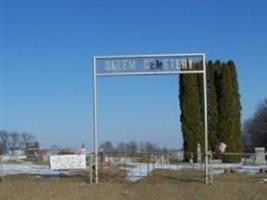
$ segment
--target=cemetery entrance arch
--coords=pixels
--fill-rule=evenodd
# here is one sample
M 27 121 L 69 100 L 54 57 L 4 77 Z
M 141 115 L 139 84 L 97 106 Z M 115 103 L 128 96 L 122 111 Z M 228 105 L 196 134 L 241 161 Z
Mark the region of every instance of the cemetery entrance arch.
M 163 54 L 141 55 L 105 56 L 97 56 L 93 57 L 93 127 L 94 143 L 95 165 L 94 177 L 95 183 L 98 183 L 98 137 L 97 114 L 97 78 L 108 76 L 117 76 L 160 75 L 187 74 L 203 74 L 203 86 L 204 118 L 205 163 L 205 183 L 208 184 L 208 131 L 207 108 L 207 89 L 206 66 L 206 59 L 204 53 L 191 53 L 189 54 Z

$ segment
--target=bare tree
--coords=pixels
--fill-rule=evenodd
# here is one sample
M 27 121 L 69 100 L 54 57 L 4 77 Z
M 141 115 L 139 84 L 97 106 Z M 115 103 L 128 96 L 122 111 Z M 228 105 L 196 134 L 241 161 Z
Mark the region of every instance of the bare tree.
M 13 132 L 10 134 L 10 138 L 11 148 L 14 148 L 12 149 L 19 147 L 20 134 L 17 132 Z
M 116 147 L 117 152 L 120 153 L 125 153 L 126 151 L 126 144 L 123 142 L 122 142 L 118 143 L 118 145 Z
M 136 142 L 134 141 L 130 141 L 132 142 L 128 142 L 126 146 L 127 150 L 127 153 L 133 154 L 137 153 L 138 147 Z
M 114 148 L 112 143 L 109 141 L 107 141 L 103 143 L 98 147 L 103 150 L 103 152 L 107 153 L 111 153 L 114 152 Z
M 159 147 L 156 145 L 152 143 L 148 142 L 146 142 L 145 145 L 145 151 L 148 153 L 155 153 L 160 151 Z
M 142 142 L 140 142 L 139 145 L 139 151 L 140 153 L 144 153 L 145 151 L 145 144 Z
M 29 142 L 34 141 L 34 137 L 32 134 L 28 133 L 27 133 L 11 132 L 6 131 L 2 130 L 4 131 L 0 131 L 0 145 L 2 149 L 2 153 L 5 154 L 9 151 L 8 150 L 16 148 L 26 148 L 26 144 Z
M 267 99 L 265 99 L 258 107 L 254 115 L 251 119 L 247 120 L 244 126 L 243 135 L 245 135 L 247 141 L 245 141 L 253 147 L 263 147 L 267 148 Z
M 35 140 L 35 138 L 31 133 L 23 132 L 21 134 L 21 146 L 22 148 L 26 148 L 26 144 L 34 140 Z
M 8 132 L 6 131 L 0 131 L 0 143 L 3 145 L 1 145 L 3 149 L 2 148 L 2 153 L 5 154 L 6 154 L 8 150 L 9 136 Z

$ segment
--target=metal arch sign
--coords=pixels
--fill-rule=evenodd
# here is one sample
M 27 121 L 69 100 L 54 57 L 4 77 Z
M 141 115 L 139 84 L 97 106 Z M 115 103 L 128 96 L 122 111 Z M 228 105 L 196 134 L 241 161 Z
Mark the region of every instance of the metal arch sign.
M 203 87 L 204 119 L 205 145 L 205 182 L 208 183 L 208 123 L 207 100 L 207 88 L 206 65 L 206 59 L 204 53 L 191 53 L 189 54 L 163 54 L 141 55 L 110 56 L 97 56 L 93 57 L 93 125 L 95 160 L 95 169 L 94 174 L 95 178 L 95 182 L 98 183 L 98 136 L 97 113 L 97 77 L 105 76 L 144 75 L 153 75 L 176 74 L 203 74 Z
M 94 71 L 96 76 L 126 75 L 136 75 L 141 74 L 139 75 L 154 74 L 166 74 L 189 73 L 200 73 L 204 72 L 204 67 L 203 63 L 204 59 L 204 54 L 162 54 L 160 55 L 146 55 L 124 56 L 104 56 L 94 57 L 95 71 Z

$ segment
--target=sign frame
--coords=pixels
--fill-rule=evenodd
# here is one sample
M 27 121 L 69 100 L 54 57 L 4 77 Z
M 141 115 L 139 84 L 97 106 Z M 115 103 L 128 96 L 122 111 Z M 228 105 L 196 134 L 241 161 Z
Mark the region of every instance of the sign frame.
M 93 133 L 94 143 L 95 165 L 95 171 L 94 175 L 95 177 L 95 183 L 97 184 L 99 179 L 98 174 L 98 141 L 97 108 L 97 78 L 107 76 L 125 76 L 148 75 L 158 75 L 193 74 L 203 74 L 203 87 L 204 119 L 204 130 L 205 152 L 205 183 L 208 184 L 208 127 L 207 94 L 207 84 L 206 61 L 206 57 L 205 53 L 175 53 L 173 54 L 153 54 L 131 55 L 105 56 L 94 56 L 92 65 L 93 67 L 93 125 Z M 203 70 L 181 70 L 173 71 L 141 72 L 123 72 L 105 73 L 97 74 L 97 60 L 102 59 L 125 59 L 130 58 L 128 59 L 141 58 L 168 58 L 172 57 L 176 58 L 181 57 L 193 57 L 198 56 L 202 57 L 202 62 Z

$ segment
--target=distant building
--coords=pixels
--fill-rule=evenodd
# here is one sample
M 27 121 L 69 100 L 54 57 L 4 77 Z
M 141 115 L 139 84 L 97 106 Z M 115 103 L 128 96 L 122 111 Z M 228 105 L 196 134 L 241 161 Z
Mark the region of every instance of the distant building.
M 26 144 L 26 152 L 27 158 L 32 159 L 37 159 L 39 155 L 39 143 L 37 142 L 29 142 L 27 143 Z

